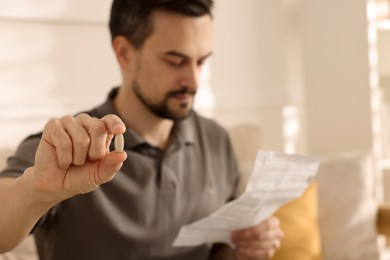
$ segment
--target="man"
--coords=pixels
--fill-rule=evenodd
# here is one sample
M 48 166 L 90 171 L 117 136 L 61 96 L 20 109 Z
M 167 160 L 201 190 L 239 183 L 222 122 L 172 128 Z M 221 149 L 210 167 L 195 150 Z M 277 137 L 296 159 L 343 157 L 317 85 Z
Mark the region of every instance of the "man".
M 211 12 L 213 0 L 114 0 L 111 12 L 110 27 L 113 48 L 122 74 L 121 87 L 113 89 L 105 103 L 88 112 L 50 120 L 41 134 L 31 136 L 24 141 L 10 160 L 0 179 L 0 251 L 4 252 L 11 249 L 19 243 L 31 232 L 35 235 L 40 259 L 186 259 L 190 260 L 213 259 L 269 259 L 279 247 L 282 235 L 277 218 L 270 217 L 256 226 L 232 232 L 233 251 L 226 245 L 204 245 L 195 247 L 173 248 L 172 243 L 182 225 L 190 223 L 208 215 L 235 196 L 238 182 L 238 175 L 234 156 L 226 132 L 217 124 L 196 114 L 192 109 L 202 64 L 211 56 L 212 21 Z M 110 151 L 111 139 L 118 134 L 123 134 L 125 139 L 125 151 Z

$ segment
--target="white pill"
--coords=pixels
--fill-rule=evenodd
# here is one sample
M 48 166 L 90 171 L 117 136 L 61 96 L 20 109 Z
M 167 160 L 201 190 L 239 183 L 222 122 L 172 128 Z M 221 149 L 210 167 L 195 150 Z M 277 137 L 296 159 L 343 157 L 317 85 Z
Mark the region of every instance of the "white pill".
M 115 135 L 114 143 L 115 151 L 116 151 L 120 152 L 124 150 L 124 138 L 122 134 L 117 134 L 119 135 Z

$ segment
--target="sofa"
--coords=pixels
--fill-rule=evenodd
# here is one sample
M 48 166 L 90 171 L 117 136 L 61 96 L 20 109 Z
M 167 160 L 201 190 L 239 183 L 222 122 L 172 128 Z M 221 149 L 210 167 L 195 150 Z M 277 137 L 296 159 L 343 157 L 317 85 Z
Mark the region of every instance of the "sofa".
M 374 160 L 369 152 L 349 152 L 322 159 L 316 177 L 305 193 L 301 197 L 282 206 L 275 214 L 280 218 L 282 227 L 286 233 L 282 242 L 282 246 L 275 256 L 273 260 L 315 260 L 319 259 L 330 260 L 372 260 L 377 259 L 386 260 L 380 256 L 384 254 L 385 242 L 377 243 L 385 238 L 377 230 L 377 217 L 381 216 L 379 229 L 386 233 L 386 227 L 390 234 L 390 226 L 385 225 L 390 221 L 390 209 L 382 208 L 381 214 L 378 214 L 378 204 L 375 199 L 374 192 L 375 187 Z M 253 125 L 241 124 L 228 129 L 238 159 L 240 172 L 242 176 L 240 187 L 244 189 L 251 172 L 257 151 L 262 146 L 261 137 L 261 129 Z M 22 244 L 12 251 L 0 256 L 0 260 L 38 260 L 32 237 L 28 237 Z M 13 152 L 9 149 L 0 152 L 0 170 L 4 165 L 5 159 Z

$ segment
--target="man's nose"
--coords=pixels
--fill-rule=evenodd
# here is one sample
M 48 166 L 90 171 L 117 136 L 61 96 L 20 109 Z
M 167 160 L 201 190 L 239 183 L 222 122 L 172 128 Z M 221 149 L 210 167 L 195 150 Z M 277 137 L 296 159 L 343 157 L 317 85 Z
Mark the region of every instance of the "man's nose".
M 194 65 L 190 65 L 183 69 L 183 73 L 181 76 L 181 78 L 180 83 L 182 87 L 185 87 L 189 89 L 189 90 L 196 91 L 198 88 L 200 73 L 200 69 L 195 63 Z

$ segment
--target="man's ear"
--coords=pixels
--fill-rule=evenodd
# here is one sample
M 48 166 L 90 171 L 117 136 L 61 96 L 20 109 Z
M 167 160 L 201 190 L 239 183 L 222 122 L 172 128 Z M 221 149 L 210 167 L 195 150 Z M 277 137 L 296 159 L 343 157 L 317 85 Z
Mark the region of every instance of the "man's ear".
M 131 66 L 132 60 L 134 57 L 134 49 L 133 45 L 124 37 L 122 36 L 118 36 L 116 37 L 115 37 L 112 43 L 116 58 L 122 70 L 127 70 Z

